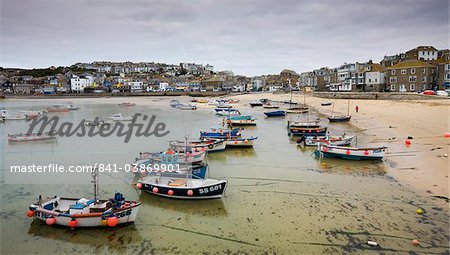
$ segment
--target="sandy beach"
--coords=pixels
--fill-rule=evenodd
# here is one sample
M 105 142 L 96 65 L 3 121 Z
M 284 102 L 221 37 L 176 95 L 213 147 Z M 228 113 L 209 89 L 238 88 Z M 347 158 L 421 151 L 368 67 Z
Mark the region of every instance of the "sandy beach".
M 444 138 L 443 134 L 449 131 L 449 100 L 403 101 L 379 100 L 350 100 L 350 114 L 352 118 L 350 124 L 360 129 L 359 136 L 365 136 L 370 138 L 370 145 L 385 145 L 389 147 L 387 161 L 390 166 L 389 174 L 402 183 L 412 187 L 422 192 L 437 196 L 448 196 L 449 186 L 449 165 L 448 158 L 450 139 Z M 293 94 L 293 101 L 301 103 L 305 102 L 309 106 L 320 113 L 326 115 L 330 115 L 332 107 L 322 107 L 320 103 L 332 101 L 335 105 L 333 113 L 347 115 L 348 100 L 334 100 L 314 97 L 309 95 L 305 96 L 298 94 Z M 277 94 L 266 93 L 262 94 L 250 94 L 233 96 L 241 100 L 240 105 L 248 108 L 248 102 L 262 98 L 268 98 L 272 100 L 290 100 L 290 94 Z M 410 135 L 411 147 L 406 147 L 405 142 Z M 359 108 L 359 113 L 355 112 L 356 104 Z

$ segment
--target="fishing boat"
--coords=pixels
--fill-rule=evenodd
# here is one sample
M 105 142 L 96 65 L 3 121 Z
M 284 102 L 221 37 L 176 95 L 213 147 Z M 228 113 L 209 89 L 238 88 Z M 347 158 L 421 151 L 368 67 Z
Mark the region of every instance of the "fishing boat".
M 40 195 L 38 200 L 29 206 L 28 217 L 35 217 L 45 222 L 49 225 L 55 225 L 67 226 L 71 228 L 82 227 L 106 227 L 104 226 L 114 227 L 121 224 L 130 223 L 135 221 L 141 203 L 137 201 L 130 201 L 125 199 L 122 193 L 116 192 L 113 198 L 107 200 L 97 199 L 98 189 L 98 170 L 97 169 L 92 173 L 94 186 L 94 199 L 78 198 L 67 198 L 56 196 L 43 199 Z
M 98 126 L 109 125 L 113 125 L 114 123 L 115 122 L 111 120 L 107 121 L 97 118 L 93 120 L 85 120 L 84 124 L 86 125 L 84 126 Z
M 332 145 L 320 144 L 315 152 L 316 157 L 324 158 L 322 157 L 331 158 L 339 158 L 351 160 L 381 160 L 384 158 L 387 147 L 358 148 L 352 147 L 338 146 Z
M 169 105 L 170 106 L 176 108 L 180 106 L 181 105 L 179 101 L 177 100 L 170 100 Z
M 346 122 L 350 121 L 351 117 L 349 114 L 350 100 L 348 100 L 347 115 L 339 115 L 337 116 L 333 115 L 334 109 L 334 105 L 333 103 L 333 107 L 331 115 L 328 118 L 330 122 Z
M 27 120 L 28 120 L 39 117 L 44 115 L 46 113 L 43 111 L 35 111 L 27 110 L 23 110 L 18 112 L 25 115 Z
M 278 109 L 279 107 L 278 105 L 274 105 L 269 102 L 269 103 L 263 105 L 263 108 L 268 109 Z
M 133 117 L 129 116 L 124 116 L 120 113 L 116 113 L 118 114 L 115 114 L 109 117 L 108 118 L 114 121 L 132 121 Z
M 280 110 L 282 111 L 280 111 L 264 112 L 264 114 L 268 117 L 281 117 L 286 115 L 286 111 Z
M 332 105 L 332 102 L 325 102 L 320 104 L 322 105 L 320 106 L 328 106 Z
M 321 127 L 320 122 L 318 121 L 295 122 L 292 122 L 288 121 L 288 126 L 287 124 L 288 131 L 288 135 L 291 136 L 297 136 L 301 135 L 308 136 L 324 136 L 326 135 L 327 127 Z
M 49 113 L 67 112 L 71 111 L 70 110 L 69 108 L 65 107 L 48 107 L 46 111 Z
M 221 102 L 219 102 L 218 104 L 217 102 L 216 108 L 230 108 L 234 107 L 232 105 Z
M 204 99 L 198 99 L 197 102 L 200 103 L 208 103 L 208 100 Z
M 208 139 L 212 138 L 213 139 L 223 139 L 239 137 L 241 136 L 239 127 L 231 130 L 223 129 L 211 129 L 211 132 L 203 131 L 200 132 L 200 139 L 206 138 Z
M 0 113 L 0 117 L 4 120 L 24 120 L 26 119 L 26 115 L 21 113 L 14 113 L 7 110 L 1 110 Z
M 191 102 L 198 102 L 198 99 L 194 98 L 193 99 L 192 97 Z
M 230 117 L 227 119 L 227 123 L 230 125 L 256 125 L 256 119 L 251 116 L 247 115 L 248 116 L 241 115 L 239 116 L 234 116 Z
M 130 171 L 136 175 L 141 177 L 155 175 L 163 171 L 167 174 L 164 175 L 171 177 L 180 177 L 180 173 L 184 173 L 186 171 L 190 171 L 192 178 L 197 179 L 204 179 L 206 175 L 208 164 L 204 163 L 197 165 L 180 165 L 179 163 L 169 164 L 165 164 L 161 163 L 161 160 L 157 161 L 150 159 L 137 159 L 133 164 L 132 162 Z
M 192 104 L 186 105 L 183 104 L 178 107 L 180 110 L 196 110 L 197 108 L 195 104 Z
M 226 145 L 223 139 L 219 139 L 217 140 L 204 140 L 188 141 L 187 144 L 183 141 L 179 140 L 171 141 L 169 143 L 170 148 L 173 150 L 178 152 L 183 151 L 192 151 L 197 152 L 201 151 L 214 152 L 221 151 L 225 150 L 226 146 Z
M 258 139 L 258 137 L 253 137 L 253 136 L 249 138 L 236 138 L 228 139 L 225 141 L 227 147 L 253 147 L 254 143 L 254 141 Z
M 135 106 L 136 104 L 132 102 L 124 102 L 117 105 L 121 106 Z
M 240 112 L 235 108 L 215 108 L 214 110 L 217 112 L 231 112 L 235 111 Z
M 8 133 L 8 141 L 11 142 L 28 142 L 35 141 L 50 140 L 54 140 L 57 138 L 56 135 L 48 133 L 39 133 L 25 134 L 19 133 L 21 134 L 17 134 L 9 135 Z
M 313 135 L 311 136 L 302 136 L 297 142 L 298 145 L 302 144 L 306 146 L 317 146 L 320 144 L 326 144 L 340 146 L 346 146 L 351 144 L 356 137 L 356 135 L 352 135 L 352 136 L 344 134 L 341 136 L 330 136 L 332 135 L 318 136 Z
M 239 103 L 239 100 L 235 99 L 229 99 L 228 102 L 230 104 Z
M 204 159 L 205 159 L 206 153 L 205 151 L 197 151 L 189 152 L 189 151 L 185 153 L 183 152 L 177 152 L 173 150 L 169 149 L 167 151 L 155 153 L 147 152 L 143 152 L 139 153 L 139 157 L 135 160 L 142 159 L 150 159 L 155 161 L 156 162 L 162 162 L 164 161 L 160 161 L 169 155 L 173 155 L 170 157 L 175 157 L 176 155 L 177 160 L 177 164 L 199 164 L 203 163 Z
M 236 109 L 232 108 L 224 108 L 222 109 L 215 109 L 217 115 L 220 116 L 233 116 L 240 115 L 240 111 Z
M 292 114 L 299 114 L 306 113 L 310 110 L 309 109 L 308 107 L 292 107 L 294 108 L 289 108 L 285 110 L 287 112 L 285 113 Z
M 260 99 L 259 101 L 264 104 L 268 103 L 272 100 L 268 99 L 267 99 L 263 98 L 265 99 Z
M 249 103 L 251 107 L 263 106 L 263 103 L 259 101 L 254 101 Z
M 79 107 L 76 106 L 72 104 L 67 104 L 69 105 L 65 106 L 68 110 L 69 108 L 69 111 L 79 110 Z

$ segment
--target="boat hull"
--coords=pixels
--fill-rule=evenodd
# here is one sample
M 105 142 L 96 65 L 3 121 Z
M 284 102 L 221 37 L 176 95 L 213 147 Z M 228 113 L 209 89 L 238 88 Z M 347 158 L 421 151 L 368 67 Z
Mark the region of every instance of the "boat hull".
M 286 112 L 284 111 L 277 111 L 273 112 L 264 112 L 264 114 L 268 117 L 282 117 L 286 115 Z
M 352 116 L 346 116 L 344 117 L 338 117 L 334 118 L 332 117 L 328 117 L 329 121 L 332 122 L 346 122 L 350 121 L 351 117 Z
M 369 148 L 365 149 L 346 147 L 336 146 L 329 146 L 321 145 L 314 153 L 317 157 L 336 158 L 340 158 L 348 160 L 381 160 L 384 158 L 386 147 L 373 148 Z
M 195 188 L 191 187 L 170 187 L 163 185 L 159 185 L 155 183 L 146 183 L 144 180 L 139 182 L 143 184 L 141 190 L 145 191 L 151 194 L 170 198 L 181 199 L 191 199 L 195 200 L 206 199 L 216 199 L 221 198 L 225 190 L 227 182 L 226 180 L 222 180 L 217 182 L 213 184 Z M 189 191 L 192 191 L 192 195 L 188 195 Z M 154 192 L 156 187 L 157 191 L 158 192 Z M 171 193 L 171 195 L 168 194 Z
M 289 135 L 292 136 L 301 136 L 299 135 L 308 136 L 325 136 L 327 131 L 327 127 L 315 128 L 300 128 L 290 127 L 289 130 Z

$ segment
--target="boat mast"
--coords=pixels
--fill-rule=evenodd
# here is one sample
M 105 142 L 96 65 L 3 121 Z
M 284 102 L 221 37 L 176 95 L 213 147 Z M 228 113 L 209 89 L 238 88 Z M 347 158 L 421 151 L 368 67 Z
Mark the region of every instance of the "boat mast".
M 349 114 L 350 103 L 350 100 L 348 100 L 348 107 L 347 116 L 351 116 Z
M 95 202 L 97 202 L 98 186 L 98 168 L 94 168 L 94 169 L 91 175 L 92 175 L 93 178 L 94 179 L 90 182 L 94 184 L 94 198 Z

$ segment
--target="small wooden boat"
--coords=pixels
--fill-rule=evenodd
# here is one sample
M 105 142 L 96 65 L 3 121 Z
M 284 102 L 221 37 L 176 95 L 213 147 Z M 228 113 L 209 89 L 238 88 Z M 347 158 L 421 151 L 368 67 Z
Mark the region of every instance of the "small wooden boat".
M 121 224 L 130 223 L 135 221 L 141 203 L 137 201 L 133 201 L 125 200 L 124 196 L 120 193 L 116 193 L 113 198 L 106 200 L 97 199 L 98 187 L 98 169 L 93 174 L 94 182 L 94 199 L 76 198 L 65 198 L 57 196 L 43 199 L 39 195 L 39 200 L 33 203 L 29 206 L 28 217 L 35 217 L 45 222 L 49 225 L 55 224 L 72 228 L 81 227 L 106 227 L 104 226 L 114 227 Z
M 180 105 L 178 108 L 181 110 L 197 110 L 197 109 L 196 105 L 192 104 L 188 104 L 190 105 Z
M 259 101 L 254 101 L 249 103 L 251 107 L 263 106 L 263 103 Z
M 109 119 L 113 120 L 114 121 L 132 121 L 133 117 L 129 116 L 124 116 L 120 113 L 116 114 L 115 114 L 109 117 Z
M 227 119 L 227 123 L 230 125 L 256 125 L 256 119 L 251 116 L 245 116 L 242 115 L 238 116 L 234 116 L 230 117 Z
M 204 179 L 206 175 L 208 164 L 204 163 L 197 165 L 180 165 L 179 163 L 173 164 L 166 164 L 159 161 L 155 161 L 151 159 L 137 159 L 133 164 L 132 162 L 130 171 L 136 175 L 141 177 L 148 176 L 154 176 L 164 172 L 165 176 L 172 177 L 183 177 L 186 172 L 191 175 L 193 179 Z
M 281 117 L 286 115 L 286 111 L 273 111 L 271 112 L 264 112 L 264 114 L 268 117 Z
M 332 102 L 325 102 L 320 104 L 322 105 L 320 106 L 328 106 L 332 105 Z
M 196 102 L 201 103 L 208 103 L 208 100 L 204 99 L 200 99 Z
M 50 140 L 54 140 L 57 138 L 56 135 L 48 133 L 41 133 L 25 134 L 19 133 L 21 134 L 8 135 L 8 141 L 11 142 L 28 142 L 35 141 Z
M 306 113 L 310 110 L 309 109 L 308 107 L 292 107 L 294 108 L 290 108 L 286 109 L 286 113 L 291 114 L 299 114 Z
M 198 102 L 198 99 L 194 98 L 193 99 L 192 97 L 191 102 Z
M 239 127 L 231 130 L 223 129 L 212 129 L 211 132 L 203 131 L 200 132 L 200 139 L 204 138 L 211 139 L 209 138 L 216 139 L 223 139 L 239 137 L 241 136 Z
M 169 103 L 170 106 L 176 108 L 180 106 L 181 105 L 179 101 L 177 100 L 171 100 Z
M 332 135 L 318 136 L 313 135 L 311 136 L 302 136 L 297 142 L 298 145 L 302 144 L 306 146 L 317 146 L 320 144 L 326 144 L 330 145 L 343 146 L 350 145 L 356 137 L 356 135 L 350 136 L 345 134 L 341 136 L 330 136 Z
M 282 102 L 285 104 L 294 105 L 295 105 L 299 104 L 298 103 L 291 100 L 286 100 Z
M 109 121 L 102 120 L 98 118 L 97 118 L 93 120 L 85 120 L 84 124 L 86 125 L 84 126 L 98 126 L 109 125 L 113 125 L 114 123 L 115 122 L 111 120 Z
M 318 121 L 295 122 L 292 122 L 288 121 L 288 126 L 287 124 L 288 131 L 288 135 L 291 136 L 297 136 L 301 135 L 308 136 L 324 136 L 326 135 L 327 127 L 321 127 L 320 122 Z
M 47 112 L 50 113 L 66 112 L 69 112 L 70 111 L 69 108 L 63 107 L 59 108 L 59 107 L 54 108 L 56 107 L 49 107 L 48 109 L 47 107 Z
M 240 115 L 240 111 L 236 109 L 232 108 L 226 108 L 222 109 L 214 109 L 216 110 L 216 114 L 219 116 L 233 116 Z
M 277 109 L 280 107 L 277 105 L 273 105 L 269 103 L 264 105 L 263 104 L 263 108 L 268 109 Z
M 234 108 L 215 108 L 214 110 L 217 112 L 231 112 L 235 111 L 239 112 L 238 109 Z
M 68 104 L 66 107 L 68 110 L 69 108 L 69 111 L 79 110 L 79 107 L 76 106 L 72 104 Z
M 143 152 L 139 153 L 139 157 L 135 160 L 142 159 L 151 159 L 155 161 L 156 162 L 166 162 L 167 158 L 174 159 L 170 161 L 175 161 L 177 165 L 178 164 L 199 164 L 203 163 L 204 160 L 207 152 L 204 151 L 180 153 L 170 149 L 169 150 L 162 152 L 155 153 L 147 152 Z
M 220 139 L 216 140 L 206 140 L 188 141 L 186 146 L 186 142 L 184 141 L 179 140 L 171 141 L 169 143 L 170 148 L 175 151 L 180 152 L 184 151 L 197 152 L 201 151 L 214 152 L 221 151 L 225 150 L 226 146 L 224 140 Z
M 26 115 L 22 113 L 13 113 L 7 110 L 1 110 L 0 113 L 0 117 L 4 120 L 24 120 L 26 119 Z
M 120 103 L 119 106 L 135 106 L 136 104 L 132 102 L 123 102 L 125 103 Z
M 223 103 L 218 103 L 216 106 L 216 108 L 232 108 L 233 106 L 229 104 Z
M 350 121 L 351 117 L 352 116 L 346 115 L 342 115 L 344 116 L 329 116 L 328 118 L 330 122 L 346 122 Z
M 265 99 L 260 99 L 259 101 L 264 104 L 268 103 L 272 100 L 268 99 L 267 99 L 263 98 Z
M 339 158 L 351 160 L 381 160 L 384 158 L 387 147 L 360 148 L 339 146 L 321 144 L 315 152 L 316 157 Z
M 253 137 L 253 136 L 249 138 L 234 138 L 226 140 L 226 146 L 229 147 L 253 147 L 254 143 L 254 141 L 258 139 L 258 137 Z
M 230 99 L 229 98 L 228 103 L 231 104 L 239 103 L 239 100 L 237 99 Z

